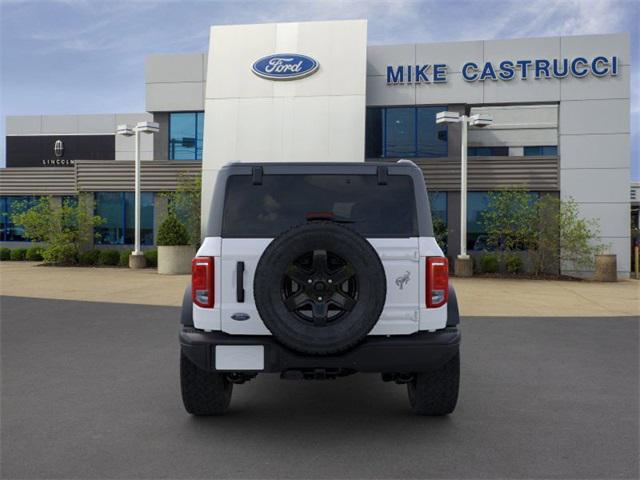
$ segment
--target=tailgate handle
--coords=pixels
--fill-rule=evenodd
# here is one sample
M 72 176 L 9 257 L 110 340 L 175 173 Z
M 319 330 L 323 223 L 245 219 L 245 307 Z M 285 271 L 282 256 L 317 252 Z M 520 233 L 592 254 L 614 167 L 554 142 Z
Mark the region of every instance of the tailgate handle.
M 243 281 L 245 265 L 243 261 L 238 261 L 236 269 L 236 294 L 238 303 L 243 303 L 245 300 L 245 294 Z

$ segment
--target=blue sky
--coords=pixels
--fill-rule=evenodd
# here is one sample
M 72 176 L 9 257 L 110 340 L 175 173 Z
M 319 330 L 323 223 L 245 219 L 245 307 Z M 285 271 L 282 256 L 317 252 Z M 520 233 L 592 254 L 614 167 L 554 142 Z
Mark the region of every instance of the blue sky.
M 308 1 L 151 1 L 81 0 L 35 1 L 0 0 L 0 42 L 1 64 L 0 128 L 4 135 L 4 117 L 8 115 L 127 112 L 144 111 L 144 57 L 151 53 L 174 52 L 198 52 L 207 50 L 209 25 L 220 24 L 364 18 L 369 20 L 369 44 L 380 44 L 623 32 L 630 32 L 632 45 L 632 178 L 640 180 L 640 95 L 638 91 L 640 68 L 639 48 L 640 0 L 516 0 L 350 1 L 346 0 Z M 0 164 L 4 165 L 4 142 L 1 143 Z

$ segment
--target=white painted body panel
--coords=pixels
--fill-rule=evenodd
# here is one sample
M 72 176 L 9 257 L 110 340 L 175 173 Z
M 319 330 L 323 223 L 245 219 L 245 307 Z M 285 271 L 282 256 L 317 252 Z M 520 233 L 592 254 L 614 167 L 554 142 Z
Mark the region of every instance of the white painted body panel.
M 442 252 L 433 237 L 408 238 L 368 239 L 380 257 L 384 267 L 387 280 L 387 292 L 385 306 L 379 320 L 368 335 L 406 335 L 422 330 L 436 330 L 446 327 L 447 313 L 446 305 L 435 309 L 427 309 L 425 294 L 426 264 L 425 256 L 442 256 Z M 261 320 L 254 301 L 253 284 L 256 267 L 264 251 L 273 239 L 225 239 L 218 237 L 206 238 L 196 255 L 215 257 L 215 305 L 212 310 L 193 306 L 194 327 L 207 330 L 218 330 L 235 335 L 272 335 Z M 236 280 L 236 267 L 239 260 L 245 263 L 244 278 L 245 302 L 237 303 Z M 241 321 L 233 320 L 232 315 L 242 313 L 249 315 L 249 319 Z

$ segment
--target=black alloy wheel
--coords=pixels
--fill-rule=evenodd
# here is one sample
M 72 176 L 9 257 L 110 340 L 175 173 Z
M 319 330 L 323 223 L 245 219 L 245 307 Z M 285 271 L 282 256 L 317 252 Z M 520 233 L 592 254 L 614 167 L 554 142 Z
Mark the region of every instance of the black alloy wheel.
M 352 311 L 358 299 L 357 279 L 355 270 L 349 262 L 335 254 L 322 249 L 316 249 L 301 256 L 289 265 L 283 278 L 282 290 L 284 303 L 288 310 L 295 313 L 299 319 L 315 326 L 321 327 L 333 322 L 337 321 L 347 313 Z

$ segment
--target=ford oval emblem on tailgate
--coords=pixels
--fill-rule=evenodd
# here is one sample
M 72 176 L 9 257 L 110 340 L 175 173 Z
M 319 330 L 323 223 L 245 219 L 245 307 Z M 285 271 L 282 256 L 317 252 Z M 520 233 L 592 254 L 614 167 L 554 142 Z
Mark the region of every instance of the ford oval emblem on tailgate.
M 250 317 L 248 314 L 244 313 L 236 313 L 232 315 L 231 314 L 231 318 L 234 320 L 239 321 L 245 321 L 249 319 Z
M 276 54 L 263 57 L 254 62 L 252 69 L 253 73 L 262 78 L 273 80 L 293 80 L 303 78 L 312 74 L 317 70 L 319 66 L 318 62 L 314 59 L 305 55 L 283 53 L 285 54 Z

